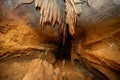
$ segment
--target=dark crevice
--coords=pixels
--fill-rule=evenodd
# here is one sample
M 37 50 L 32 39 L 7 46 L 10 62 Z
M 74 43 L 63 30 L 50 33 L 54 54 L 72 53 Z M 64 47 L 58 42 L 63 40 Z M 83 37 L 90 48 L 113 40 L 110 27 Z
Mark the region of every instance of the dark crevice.
M 65 39 L 65 43 L 63 45 L 63 41 L 61 37 L 61 43 L 60 41 L 59 46 L 58 51 L 56 55 L 57 59 L 62 59 L 71 60 L 71 55 L 72 41 L 72 37 L 70 33 L 69 32 L 69 26 L 67 24 L 66 28 L 67 27 L 66 29 L 67 33 L 67 37 Z

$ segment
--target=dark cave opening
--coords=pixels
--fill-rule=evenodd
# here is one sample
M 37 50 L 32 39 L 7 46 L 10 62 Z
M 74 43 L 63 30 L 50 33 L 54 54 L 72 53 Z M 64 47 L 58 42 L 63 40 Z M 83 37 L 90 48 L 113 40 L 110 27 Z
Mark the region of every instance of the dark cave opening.
M 65 39 L 65 43 L 63 45 L 63 37 L 62 39 L 60 43 L 59 42 L 59 47 L 57 51 L 56 58 L 59 59 L 71 60 L 71 53 L 72 43 L 72 39 L 73 39 L 69 31 L 69 27 L 70 26 L 66 25 L 67 28 L 66 29 L 67 37 Z

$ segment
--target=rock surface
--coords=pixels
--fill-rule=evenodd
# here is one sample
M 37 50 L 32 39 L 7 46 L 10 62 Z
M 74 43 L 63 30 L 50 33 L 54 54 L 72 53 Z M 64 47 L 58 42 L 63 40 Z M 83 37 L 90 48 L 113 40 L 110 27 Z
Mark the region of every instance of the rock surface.
M 34 60 L 32 61 L 29 69 L 28 72 L 23 79 L 24 80 L 67 80 L 67 78 L 65 74 L 66 73 L 61 72 L 59 68 L 54 69 L 51 63 L 50 65 L 47 61 L 43 61 L 39 59 Z
M 88 0 L 91 6 L 92 7 L 88 7 L 85 2 L 84 4 L 83 2 L 82 7 L 83 12 L 77 24 L 75 34 L 73 37 L 72 43 L 72 47 L 71 56 L 72 61 L 76 60 L 76 61 L 80 62 L 81 65 L 85 67 L 89 70 L 101 80 L 109 79 L 112 80 L 119 80 L 120 70 L 120 4 L 119 0 Z M 56 28 L 49 28 L 49 26 L 46 26 L 43 31 L 39 25 L 39 19 L 40 15 L 39 14 L 34 8 L 34 4 L 33 3 L 29 4 L 23 4 L 18 7 L 18 8 L 14 9 L 16 1 L 18 0 L 0 0 L 0 58 L 1 60 L 6 59 L 6 61 L 12 59 L 10 58 L 17 57 L 14 59 L 16 59 L 21 56 L 31 55 L 35 58 L 41 58 L 41 53 L 45 54 L 46 52 L 48 53 L 52 53 L 52 55 L 50 55 L 51 59 L 47 56 L 46 56 L 42 58 L 49 59 L 50 63 L 54 63 L 55 61 L 54 53 L 57 49 L 59 45 L 60 39 L 59 35 Z M 27 58 L 26 56 L 25 59 Z
M 74 46 L 72 50 L 72 57 L 71 55 L 72 60 L 76 60 L 76 59 L 81 61 L 81 64 L 85 65 L 89 70 L 98 76 L 102 79 L 106 79 L 108 78 L 110 80 L 118 80 L 120 79 L 119 75 L 120 75 L 120 43 L 120 19 L 118 18 L 111 18 L 113 19 L 109 19 L 104 22 L 100 22 L 90 26 L 84 28 L 85 32 L 85 38 L 83 41 L 81 38 L 81 41 L 76 39 L 75 41 L 74 39 L 73 46 Z M 97 74 L 101 72 L 102 74 Z M 103 73 L 105 75 L 103 78 Z M 98 26 L 99 25 L 101 26 Z M 94 70 L 96 71 L 93 71 Z
M 71 57 L 73 62 L 76 60 L 79 60 L 80 64 L 87 68 L 88 70 L 100 78 L 100 80 L 107 80 L 105 79 L 114 80 L 118 80 L 120 79 L 119 75 L 120 75 L 120 54 L 120 10 L 117 8 L 120 8 L 120 6 L 113 1 L 111 0 L 101 1 L 100 3 L 100 0 L 90 0 L 90 2 L 92 6 L 92 8 L 84 7 L 83 10 L 84 10 L 83 15 L 79 18 L 80 22 L 78 23 L 78 27 L 82 26 L 83 33 L 80 33 L 80 32 L 76 30 L 76 35 L 74 36 L 74 40 L 72 43 L 73 45 Z M 85 35 L 77 37 L 78 33 L 80 35 L 84 34 Z

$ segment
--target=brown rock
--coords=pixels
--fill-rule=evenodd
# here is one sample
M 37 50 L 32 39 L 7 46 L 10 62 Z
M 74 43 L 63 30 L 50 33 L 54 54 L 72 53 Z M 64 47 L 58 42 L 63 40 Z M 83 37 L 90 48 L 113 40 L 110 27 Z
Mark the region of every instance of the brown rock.
M 92 7 L 88 7 L 86 4 L 82 3 L 82 9 L 83 11 L 81 16 L 80 17 L 76 27 L 77 27 L 74 37 L 73 45 L 72 54 L 71 58 L 81 60 L 81 65 L 86 64 L 87 67 L 91 65 L 91 69 L 95 70 L 97 72 L 91 71 L 95 74 L 100 76 L 104 74 L 105 75 L 110 79 L 113 80 L 119 80 L 120 70 L 120 21 L 119 16 L 120 18 L 120 7 L 119 0 L 88 0 L 91 6 Z M 43 44 L 47 43 L 49 46 L 49 48 L 58 46 L 59 38 L 59 34 L 58 34 L 56 29 L 54 28 L 49 28 L 48 29 L 49 25 L 44 28 L 44 30 L 40 28 L 39 23 L 39 17 L 40 15 L 35 11 L 33 3 L 20 5 L 17 9 L 13 9 L 14 5 L 18 0 L 0 0 L 0 59 L 1 59 L 5 58 L 11 54 L 16 53 L 18 57 L 21 56 L 17 53 L 27 53 L 31 52 L 29 49 L 40 51 L 44 49 L 42 48 L 41 50 L 41 44 Z M 33 73 L 31 73 L 27 75 L 29 76 L 33 76 L 33 77 L 37 76 L 39 78 L 40 76 L 34 75 L 30 75 Z M 38 69 L 36 72 L 41 74 L 41 76 L 44 76 L 44 74 L 40 73 Z M 51 71 L 50 70 L 49 74 L 52 74 L 52 67 L 50 67 Z M 80 30 L 82 26 L 84 28 L 80 31 L 78 31 L 79 28 Z M 85 39 L 81 39 L 81 35 Z M 101 80 L 105 79 L 104 77 L 100 77 L 102 78 Z M 25 49 L 29 50 L 24 52 L 23 50 L 27 50 Z M 84 35 L 80 32 L 83 31 Z M 34 51 L 31 53 L 36 54 Z M 51 60 L 52 63 L 55 60 Z M 45 71 L 42 68 L 41 71 Z M 42 65 L 38 67 L 38 68 L 42 66 L 44 65 Z M 53 43 L 54 44 L 49 44 L 49 43 Z M 80 40 L 83 42 L 79 42 Z M 37 66 L 33 67 L 37 68 Z M 40 63 L 44 64 L 41 62 L 40 62 Z M 46 61 L 45 64 L 47 64 Z M 46 66 L 46 67 L 50 68 L 47 66 Z M 34 68 L 33 71 L 34 73 Z M 99 73 L 101 72 L 102 74 Z
M 61 72 L 59 68 L 54 69 L 52 65 L 45 61 L 43 61 L 39 59 L 36 59 L 32 61 L 29 69 L 28 72 L 23 79 L 24 80 L 67 80 L 63 77 L 65 77 L 62 72 Z
M 108 79 L 113 80 L 119 80 L 120 70 L 120 45 L 119 47 L 120 43 L 120 30 L 119 19 L 110 19 L 105 22 L 98 23 L 102 26 L 97 26 L 98 24 L 88 27 L 86 27 L 86 36 L 83 42 L 80 43 L 76 41 L 76 43 L 73 43 L 74 47 L 72 53 L 73 51 L 72 56 L 73 61 L 75 59 L 82 61 L 83 61 L 83 64 L 87 64 L 93 68 L 94 69 L 95 69 L 99 70 L 94 73 L 95 75 L 101 73 L 99 72 L 103 73 L 98 76 L 100 76 L 104 74 Z M 102 77 L 104 76 L 100 77 L 101 79 L 105 77 Z M 94 72 L 93 70 L 92 72 Z M 104 25 L 101 25 L 102 24 Z

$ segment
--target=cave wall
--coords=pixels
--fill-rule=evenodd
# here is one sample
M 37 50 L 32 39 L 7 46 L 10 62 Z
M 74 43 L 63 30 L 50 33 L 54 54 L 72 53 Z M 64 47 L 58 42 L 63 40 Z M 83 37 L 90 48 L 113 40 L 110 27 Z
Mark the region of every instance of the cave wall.
M 118 4 L 113 4 L 115 3 L 111 0 L 109 0 L 98 2 L 101 0 L 96 0 L 92 2 L 97 2 L 95 3 L 91 3 L 92 5 L 92 9 L 87 8 L 89 7 L 82 8 L 84 9 L 83 14 L 83 16 L 82 14 L 79 20 L 81 21 L 78 24 L 78 26 L 81 26 L 85 33 L 84 34 L 84 40 L 82 36 L 82 39 L 75 36 L 73 43 L 72 56 L 71 55 L 72 61 L 76 60 L 80 60 L 80 63 L 88 69 L 97 76 L 102 79 L 103 76 L 100 76 L 104 74 L 104 79 L 115 80 L 119 80 L 119 76 L 120 74 L 119 70 L 120 62 L 119 56 L 120 50 L 120 20 L 119 1 Z M 80 32 L 76 31 L 77 34 L 75 35 L 80 34 L 78 33 Z M 103 74 L 99 74 L 100 71 Z
M 118 80 L 120 73 L 120 22 L 120 1 L 118 0 L 88 0 L 91 6 L 90 7 L 85 3 L 83 3 L 82 8 L 83 12 L 78 21 L 75 30 L 75 35 L 73 35 L 71 57 L 72 61 L 75 59 L 79 60 L 84 63 L 84 64 L 87 68 L 92 67 L 90 70 L 92 69 L 99 70 L 94 73 L 95 74 L 101 72 L 107 76 L 110 80 Z M 29 4 L 22 4 L 18 7 L 14 9 L 15 6 L 18 0 L 0 0 L 0 53 L 1 59 L 13 53 L 20 52 L 18 51 L 29 49 L 38 49 L 36 50 L 45 49 L 52 49 L 52 50 L 57 48 L 60 41 L 60 37 L 56 28 L 49 28 L 49 25 L 42 28 L 39 25 L 39 20 L 40 16 L 38 12 L 36 11 L 34 6 L 34 2 L 33 2 Z M 99 76 L 102 74 L 98 75 Z
M 34 8 L 34 3 L 29 4 L 25 4 L 18 6 L 20 7 L 14 8 L 16 1 L 14 0 L 5 0 L 7 1 L 1 0 L 0 3 L 1 4 L 0 7 L 0 54 L 1 56 L 4 55 L 13 53 L 18 50 L 18 51 L 28 49 L 32 49 L 45 50 L 45 46 L 46 47 L 49 49 L 57 48 L 58 42 L 59 44 L 59 39 L 57 31 L 57 29 L 53 28 L 49 28 L 49 26 L 46 26 L 44 29 L 39 26 L 39 18 L 40 16 Z

